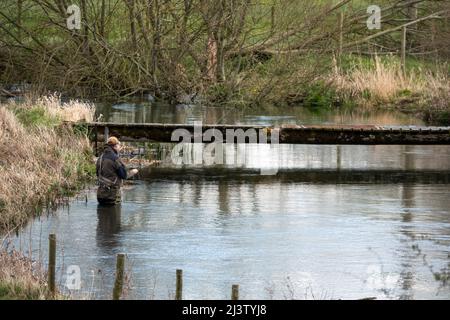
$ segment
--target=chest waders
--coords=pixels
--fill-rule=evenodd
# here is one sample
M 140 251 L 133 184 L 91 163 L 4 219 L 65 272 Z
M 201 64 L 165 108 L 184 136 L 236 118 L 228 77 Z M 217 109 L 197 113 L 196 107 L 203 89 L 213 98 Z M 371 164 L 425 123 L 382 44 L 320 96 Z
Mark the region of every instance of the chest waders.
M 120 186 L 117 182 L 119 181 L 117 177 L 113 180 L 107 178 L 103 176 L 103 171 L 102 173 L 103 165 L 103 153 L 99 160 L 98 181 L 99 186 L 97 192 L 97 199 L 100 204 L 105 204 L 112 205 L 121 203 L 121 193 Z

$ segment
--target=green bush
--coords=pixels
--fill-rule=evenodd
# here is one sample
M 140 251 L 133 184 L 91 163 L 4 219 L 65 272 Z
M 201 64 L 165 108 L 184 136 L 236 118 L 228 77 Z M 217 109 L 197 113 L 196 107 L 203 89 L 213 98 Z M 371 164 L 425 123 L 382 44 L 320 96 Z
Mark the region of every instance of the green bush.
M 319 82 L 310 86 L 306 88 L 306 97 L 304 101 L 304 106 L 312 108 L 329 108 L 333 106 L 339 105 L 336 93 L 333 88 L 329 87 L 324 84 Z

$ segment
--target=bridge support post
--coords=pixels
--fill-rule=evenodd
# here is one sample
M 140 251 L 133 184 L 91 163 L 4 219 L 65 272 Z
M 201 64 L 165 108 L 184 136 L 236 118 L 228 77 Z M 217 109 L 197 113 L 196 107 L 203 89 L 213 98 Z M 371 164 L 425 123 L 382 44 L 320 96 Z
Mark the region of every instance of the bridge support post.
M 104 141 L 106 144 L 109 138 L 109 128 L 106 126 L 105 125 L 104 132 L 104 137 L 105 141 Z
M 94 147 L 95 148 L 94 153 L 97 158 L 99 156 L 98 151 L 98 126 L 95 126 L 95 136 L 94 134 L 95 138 Z

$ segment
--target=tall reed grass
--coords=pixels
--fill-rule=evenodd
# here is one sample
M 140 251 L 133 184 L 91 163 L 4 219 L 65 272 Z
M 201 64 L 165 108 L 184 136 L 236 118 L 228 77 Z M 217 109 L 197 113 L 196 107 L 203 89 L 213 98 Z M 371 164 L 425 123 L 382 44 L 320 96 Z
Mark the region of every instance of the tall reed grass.
M 402 99 L 408 99 L 416 107 L 427 103 L 427 108 L 442 109 L 450 109 L 450 78 L 443 68 L 439 71 L 433 72 L 414 69 L 404 72 L 396 59 L 387 59 L 383 62 L 379 57 L 375 57 L 373 63 L 369 66 L 361 64 L 356 64 L 344 72 L 336 67 L 328 79 L 336 89 L 336 91 L 348 99 L 358 99 L 360 103 L 363 99 L 367 103 L 375 105 L 385 103 L 399 102 Z
M 30 259 L 23 254 L 16 251 L 11 251 L 0 249 L 0 299 L 4 300 L 9 299 L 32 300 L 42 300 L 47 298 L 46 274 L 41 264 Z
M 28 100 L 21 104 L 15 103 L 0 105 L 0 231 L 6 231 L 11 230 L 23 224 L 32 216 L 38 214 L 44 209 L 55 205 L 65 196 L 69 195 L 93 175 L 92 154 L 88 138 L 80 133 L 76 133 L 69 127 L 59 125 L 64 121 L 92 120 L 94 112 L 91 105 L 76 101 L 61 103 L 55 95 L 35 100 Z

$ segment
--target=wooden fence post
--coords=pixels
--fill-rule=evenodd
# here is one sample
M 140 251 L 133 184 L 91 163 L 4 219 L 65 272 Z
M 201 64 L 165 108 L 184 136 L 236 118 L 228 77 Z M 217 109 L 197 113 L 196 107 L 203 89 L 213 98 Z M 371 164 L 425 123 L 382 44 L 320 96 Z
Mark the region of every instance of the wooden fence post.
M 124 254 L 118 254 L 117 256 L 116 269 L 116 275 L 114 287 L 113 292 L 113 300 L 119 300 L 122 294 L 124 278 L 124 274 L 125 256 Z
M 175 300 L 182 300 L 183 281 L 183 271 L 179 269 L 177 270 L 176 271 L 176 291 Z
M 56 291 L 56 284 L 55 280 L 56 270 L 56 235 L 54 234 L 50 234 L 49 237 L 49 251 L 48 272 L 48 285 L 50 293 L 54 298 Z
M 239 285 L 232 285 L 232 291 L 231 300 L 239 300 Z

